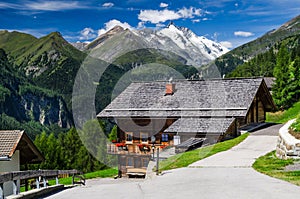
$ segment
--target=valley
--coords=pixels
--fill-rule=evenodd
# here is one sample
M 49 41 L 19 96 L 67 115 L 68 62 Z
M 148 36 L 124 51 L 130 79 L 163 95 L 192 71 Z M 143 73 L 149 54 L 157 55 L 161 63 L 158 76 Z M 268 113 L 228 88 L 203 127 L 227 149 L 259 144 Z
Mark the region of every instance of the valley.
M 299 40 L 300 30 L 299 26 L 300 18 L 299 16 L 284 24 L 276 30 L 272 30 L 259 38 L 229 51 L 226 47 L 203 36 L 198 36 L 187 28 L 175 26 L 174 22 L 159 30 L 149 29 L 131 30 L 116 26 L 89 43 L 70 43 L 58 32 L 53 32 L 45 36 L 38 38 L 28 34 L 15 31 L 11 32 L 4 30 L 0 31 L 0 129 L 24 129 L 36 143 L 52 143 L 54 148 L 67 143 L 67 146 L 77 145 L 76 149 L 68 151 L 64 148 L 57 151 L 66 150 L 65 156 L 70 158 L 72 153 L 77 154 L 83 161 L 79 163 L 74 159 L 64 169 L 76 167 L 88 171 L 104 168 L 104 165 L 97 163 L 96 159 L 90 155 L 74 132 L 74 121 L 82 118 L 74 118 L 72 109 L 77 106 L 86 110 L 86 100 L 91 97 L 82 93 L 72 98 L 75 81 L 79 70 L 84 70 L 81 85 L 83 87 L 91 83 L 95 92 L 94 101 L 91 103 L 97 113 L 102 110 L 132 82 L 143 81 L 156 81 L 178 79 L 185 79 L 194 80 L 225 77 L 226 78 L 251 77 L 255 76 L 276 77 L 273 93 L 273 97 L 279 109 L 287 109 L 300 99 L 300 94 L 300 53 Z M 113 123 L 101 123 L 107 136 L 111 133 Z M 42 167 L 47 168 L 55 168 L 57 163 L 50 160 L 55 158 L 54 154 Z M 89 127 L 86 127 L 87 138 L 91 139 L 88 135 Z M 89 158 L 85 165 L 83 157 Z M 102 153 L 104 149 L 93 149 Z M 91 82 L 83 78 L 93 78 Z M 98 143 L 104 140 L 94 140 Z M 45 149 L 45 153 L 51 153 Z M 41 144 L 40 148 L 46 147 Z

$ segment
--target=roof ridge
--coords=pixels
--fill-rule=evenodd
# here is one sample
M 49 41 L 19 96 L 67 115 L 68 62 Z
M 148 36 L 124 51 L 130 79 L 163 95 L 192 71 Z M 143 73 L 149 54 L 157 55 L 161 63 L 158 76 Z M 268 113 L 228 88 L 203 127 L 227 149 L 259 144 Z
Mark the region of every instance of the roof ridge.
M 172 82 L 189 82 L 196 81 L 194 82 L 210 81 L 223 80 L 221 81 L 234 80 L 240 80 L 257 79 L 263 79 L 266 77 L 260 76 L 255 76 L 253 77 L 238 77 L 222 78 L 215 78 L 199 79 L 173 79 Z M 163 82 L 169 82 L 169 80 L 155 80 L 153 81 L 134 81 L 131 83 L 146 83 Z

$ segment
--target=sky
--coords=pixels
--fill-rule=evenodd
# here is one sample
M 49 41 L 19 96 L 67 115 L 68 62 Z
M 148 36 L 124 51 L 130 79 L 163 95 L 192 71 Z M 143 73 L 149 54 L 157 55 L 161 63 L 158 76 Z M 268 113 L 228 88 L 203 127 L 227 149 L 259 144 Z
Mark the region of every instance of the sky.
M 0 30 L 17 31 L 24 32 L 33 35 L 39 38 L 55 31 L 59 31 L 68 42 L 79 42 L 91 41 L 116 25 L 120 25 L 126 28 L 133 29 L 151 28 L 156 29 L 164 28 L 172 21 L 175 25 L 189 28 L 196 34 L 218 42 L 231 49 L 255 39 L 272 30 L 280 27 L 281 25 L 300 14 L 300 0 L 223 0 L 186 0 L 182 1 L 156 0 L 122 0 L 118 1 L 114 0 L 51 0 L 10 0 L 4 1 L 0 0 Z

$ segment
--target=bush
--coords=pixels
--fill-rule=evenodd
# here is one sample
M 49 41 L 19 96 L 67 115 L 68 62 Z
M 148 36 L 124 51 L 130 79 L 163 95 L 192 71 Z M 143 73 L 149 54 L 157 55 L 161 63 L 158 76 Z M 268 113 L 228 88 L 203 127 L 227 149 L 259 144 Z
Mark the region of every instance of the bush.
M 290 134 L 294 136 L 295 138 L 300 139 L 300 115 L 299 115 L 294 123 L 291 125 L 289 130 Z
M 290 129 L 294 130 L 295 131 L 300 133 L 300 116 L 299 114 L 295 122 L 291 125 Z

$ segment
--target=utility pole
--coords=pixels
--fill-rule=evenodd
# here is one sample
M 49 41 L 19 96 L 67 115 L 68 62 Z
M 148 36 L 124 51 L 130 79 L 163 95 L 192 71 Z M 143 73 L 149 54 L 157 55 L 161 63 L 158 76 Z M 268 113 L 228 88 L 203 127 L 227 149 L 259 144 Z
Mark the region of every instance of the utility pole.
M 156 175 L 159 175 L 159 148 L 157 148 L 157 153 L 156 166 Z

